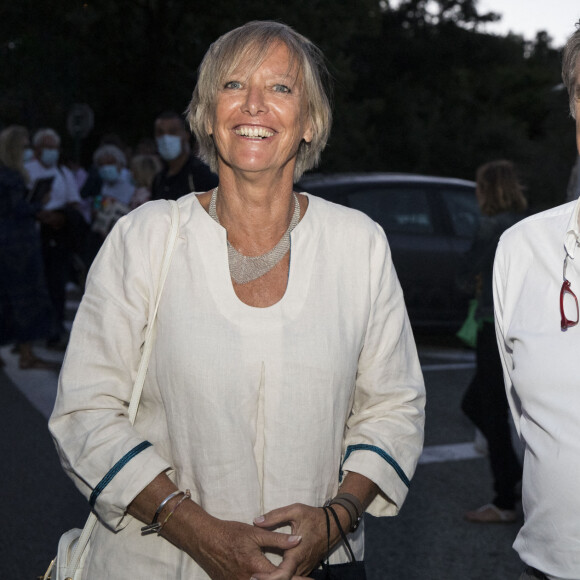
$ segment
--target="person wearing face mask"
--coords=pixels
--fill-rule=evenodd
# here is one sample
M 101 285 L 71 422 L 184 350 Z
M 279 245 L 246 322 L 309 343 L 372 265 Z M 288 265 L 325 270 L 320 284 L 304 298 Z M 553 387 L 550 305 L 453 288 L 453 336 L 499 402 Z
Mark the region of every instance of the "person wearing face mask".
M 50 177 L 54 178 L 48 202 L 42 207 L 46 211 L 57 210 L 68 204 L 80 203 L 81 200 L 75 178 L 68 168 L 59 165 L 61 137 L 52 129 L 46 128 L 36 132 L 33 137 L 33 147 L 32 154 L 25 152 L 25 157 L 31 157 L 25 164 L 25 168 L 29 176 L 31 186 L 39 179 Z
M 81 199 L 76 181 L 72 173 L 67 167 L 59 165 L 61 138 L 53 129 L 45 128 L 35 132 L 32 142 L 35 157 L 24 165 L 32 188 L 39 179 L 52 178 L 51 189 L 37 217 L 41 225 L 41 237 L 46 280 L 54 312 L 54 318 L 47 346 L 61 350 L 65 348 L 67 335 L 64 324 L 66 293 L 66 286 L 73 256 L 82 251 L 88 225 L 80 212 Z
M 93 161 L 98 170 L 98 174 L 102 181 L 102 185 L 100 193 L 102 200 L 115 199 L 127 207 L 136 187 L 122 176 L 127 165 L 127 161 L 124 153 L 115 145 L 107 144 L 100 147 L 96 150 L 93 156 Z
M 19 354 L 18 365 L 20 369 L 56 369 L 58 365 L 38 357 L 33 350 L 33 341 L 47 337 L 49 330 L 51 307 L 45 283 L 41 250 L 35 219 L 36 207 L 25 198 L 27 176 L 23 164 L 30 150 L 28 132 L 25 127 L 13 125 L 0 132 L 0 345 L 16 343 L 15 351 Z M 0 357 L 0 367 L 4 366 L 4 362 Z
M 126 156 L 118 146 L 110 144 L 106 144 L 99 147 L 93 155 L 93 163 L 98 175 L 101 186 L 97 193 L 93 198 L 92 222 L 85 257 L 85 264 L 90 265 L 98 252 L 104 240 L 118 219 L 130 211 L 129 203 L 136 189 L 135 185 L 127 179 Z
M 168 111 L 158 116 L 155 121 L 154 128 L 155 139 L 158 152 L 164 163 L 164 167 L 155 177 L 152 187 L 152 199 L 176 199 L 193 191 L 203 191 L 211 189 L 217 186 L 218 180 L 216 175 L 212 173 L 208 166 L 195 155 L 190 146 L 190 135 L 181 116 L 174 112 Z

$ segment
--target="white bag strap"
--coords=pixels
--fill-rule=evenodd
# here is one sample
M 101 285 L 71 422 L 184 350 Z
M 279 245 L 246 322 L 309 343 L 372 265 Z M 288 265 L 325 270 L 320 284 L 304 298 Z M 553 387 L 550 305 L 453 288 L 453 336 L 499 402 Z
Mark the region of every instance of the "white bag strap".
M 168 238 L 163 259 L 155 305 L 150 321 L 148 322 L 142 354 L 132 392 L 129 408 L 129 418 L 132 425 L 134 423 L 143 388 L 153 344 L 152 338 L 158 309 L 162 293 L 169 269 L 179 230 L 179 208 L 177 202 L 173 200 L 168 200 L 171 207 L 171 228 Z M 66 578 L 73 579 L 75 572 L 79 565 L 82 555 L 88 544 L 91 535 L 97 521 L 97 516 L 91 512 L 84 526 L 67 569 Z
M 168 200 L 171 205 L 172 212 L 171 225 L 171 229 L 165 251 L 159 282 L 157 296 L 151 321 L 147 327 L 143 351 L 136 378 L 134 384 L 132 395 L 128 411 L 131 424 L 134 423 L 143 388 L 153 344 L 152 338 L 156 320 L 157 313 L 163 289 L 171 263 L 171 259 L 177 238 L 179 226 L 179 211 L 177 202 L 173 200 Z

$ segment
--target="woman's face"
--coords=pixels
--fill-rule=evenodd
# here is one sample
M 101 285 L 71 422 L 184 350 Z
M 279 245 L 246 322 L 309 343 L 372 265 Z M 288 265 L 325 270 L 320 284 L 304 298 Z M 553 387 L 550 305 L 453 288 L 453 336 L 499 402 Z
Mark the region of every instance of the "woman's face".
M 307 108 L 301 81 L 295 71 L 290 70 L 288 48 L 281 43 L 274 46 L 259 67 L 251 75 L 247 64 L 240 65 L 225 81 L 218 91 L 214 118 L 208 130 L 213 136 L 217 151 L 220 172 L 229 169 L 235 172 L 288 172 L 292 179 L 297 152 L 302 140 L 311 141 L 313 132 L 307 115 Z

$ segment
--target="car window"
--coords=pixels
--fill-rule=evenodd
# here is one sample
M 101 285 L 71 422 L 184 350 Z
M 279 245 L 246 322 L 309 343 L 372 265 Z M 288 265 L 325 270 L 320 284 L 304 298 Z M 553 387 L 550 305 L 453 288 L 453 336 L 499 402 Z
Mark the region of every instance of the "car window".
M 468 190 L 442 190 L 442 196 L 450 217 L 454 234 L 460 237 L 473 238 L 476 232 L 479 223 L 480 211 L 474 191 Z
M 387 188 L 380 188 L 358 191 L 347 195 L 348 205 L 365 213 L 380 224 L 387 233 L 410 233 L 414 234 L 421 233 L 428 234 L 433 233 L 434 229 L 426 191 L 425 189 L 395 186 Z

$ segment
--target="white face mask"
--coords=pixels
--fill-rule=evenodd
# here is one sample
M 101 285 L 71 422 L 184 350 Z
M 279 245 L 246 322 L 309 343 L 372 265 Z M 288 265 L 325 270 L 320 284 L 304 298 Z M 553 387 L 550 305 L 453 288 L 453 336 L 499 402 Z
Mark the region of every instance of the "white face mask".
M 120 177 L 120 173 L 117 166 L 112 164 L 107 164 L 99 167 L 99 174 L 102 180 L 108 183 L 114 183 L 118 181 Z
M 164 135 L 156 138 L 157 149 L 160 155 L 164 160 L 169 161 L 173 160 L 180 156 L 182 149 L 181 137 L 172 135 Z
M 34 158 L 34 151 L 32 148 L 28 147 L 23 150 L 23 163 L 30 161 Z
M 59 157 L 59 151 L 60 150 L 56 149 L 42 148 L 41 155 L 40 159 L 41 163 L 47 167 L 53 167 L 57 164 Z

